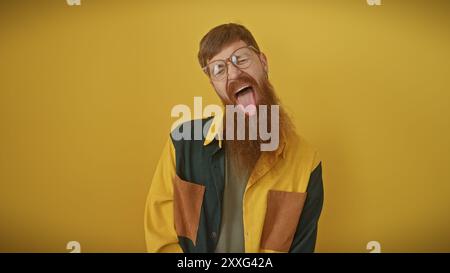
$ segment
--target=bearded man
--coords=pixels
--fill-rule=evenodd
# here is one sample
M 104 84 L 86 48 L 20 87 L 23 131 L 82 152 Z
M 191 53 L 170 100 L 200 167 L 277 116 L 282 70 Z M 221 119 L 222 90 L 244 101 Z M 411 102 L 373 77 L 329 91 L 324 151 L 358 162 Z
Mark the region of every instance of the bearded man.
M 268 62 L 250 31 L 241 25 L 231 23 L 217 26 L 209 31 L 200 42 L 198 59 L 212 86 L 226 108 L 225 114 L 186 122 L 175 129 L 167 142 L 155 172 L 147 199 L 145 217 L 145 231 L 147 248 L 149 252 L 304 252 L 314 252 L 319 220 L 323 203 L 322 167 L 317 151 L 295 132 L 292 122 L 281 106 L 268 77 Z M 173 133 L 185 132 L 194 137 L 193 128 L 199 125 L 207 133 L 199 138 L 176 138 Z M 269 140 L 261 127 L 276 133 Z

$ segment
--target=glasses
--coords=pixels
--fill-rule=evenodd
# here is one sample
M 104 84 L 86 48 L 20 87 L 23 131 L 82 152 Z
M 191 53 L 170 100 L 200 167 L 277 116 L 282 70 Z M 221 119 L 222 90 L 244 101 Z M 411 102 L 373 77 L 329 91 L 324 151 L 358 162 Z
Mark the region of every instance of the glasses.
M 239 69 L 244 69 L 249 67 L 254 59 L 255 56 L 254 53 L 260 53 L 257 49 L 252 46 L 247 46 L 238 49 L 233 52 L 230 57 L 224 60 L 217 60 L 212 62 L 208 64 L 202 68 L 205 73 L 214 81 L 218 81 L 223 80 L 228 73 L 228 62 L 232 63 L 236 67 Z

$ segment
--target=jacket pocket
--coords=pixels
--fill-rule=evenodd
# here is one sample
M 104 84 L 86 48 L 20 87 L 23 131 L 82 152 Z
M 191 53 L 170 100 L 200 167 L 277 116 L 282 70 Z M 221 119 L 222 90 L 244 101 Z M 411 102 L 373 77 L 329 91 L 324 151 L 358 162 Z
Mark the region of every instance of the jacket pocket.
M 288 252 L 291 246 L 297 227 L 306 197 L 306 192 L 302 193 L 298 192 L 290 192 L 271 190 L 268 192 L 266 213 L 264 222 L 260 248 L 264 250 L 271 250 L 281 252 Z
M 193 183 L 183 180 L 176 175 L 174 178 L 174 215 L 175 229 L 178 236 L 186 237 L 192 241 L 195 246 L 196 242 L 201 210 L 205 188 L 205 186 Z

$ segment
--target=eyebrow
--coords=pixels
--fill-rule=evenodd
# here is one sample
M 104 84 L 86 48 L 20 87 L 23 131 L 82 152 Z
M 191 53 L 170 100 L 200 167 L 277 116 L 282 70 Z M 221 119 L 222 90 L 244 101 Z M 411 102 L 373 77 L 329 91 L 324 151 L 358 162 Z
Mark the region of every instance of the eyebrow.
M 207 65 L 215 61 L 219 61 L 219 60 L 223 61 L 228 59 L 230 57 L 238 50 L 242 48 L 248 47 L 252 47 L 253 48 L 252 46 L 246 45 L 244 46 L 239 47 L 235 49 L 234 49 L 228 57 L 224 58 L 218 58 L 214 60 L 214 57 L 208 61 L 207 59 L 206 65 Z M 216 56 L 218 55 L 217 53 Z
M 211 60 L 207 61 L 207 65 L 208 64 L 212 62 L 221 60 L 225 60 L 228 58 L 220 58 L 214 59 L 214 56 Z M 231 54 L 232 54 L 235 52 L 233 51 Z M 217 54 L 216 55 L 217 57 Z

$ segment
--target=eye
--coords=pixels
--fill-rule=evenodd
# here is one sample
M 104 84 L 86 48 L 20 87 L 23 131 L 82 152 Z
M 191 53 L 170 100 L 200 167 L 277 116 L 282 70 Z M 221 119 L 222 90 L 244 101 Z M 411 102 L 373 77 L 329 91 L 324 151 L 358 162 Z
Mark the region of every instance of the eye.
M 210 66 L 211 75 L 212 74 L 214 76 L 218 76 L 222 74 L 223 72 L 224 74 L 225 67 L 223 63 L 215 63 Z
M 247 54 L 242 54 L 240 55 L 233 55 L 231 59 L 234 64 L 238 66 L 247 65 L 250 60 L 250 56 Z
M 238 65 L 241 65 L 247 63 L 249 60 L 250 59 L 246 56 L 240 56 L 238 59 Z

